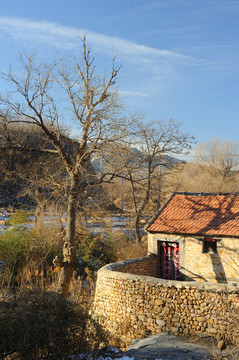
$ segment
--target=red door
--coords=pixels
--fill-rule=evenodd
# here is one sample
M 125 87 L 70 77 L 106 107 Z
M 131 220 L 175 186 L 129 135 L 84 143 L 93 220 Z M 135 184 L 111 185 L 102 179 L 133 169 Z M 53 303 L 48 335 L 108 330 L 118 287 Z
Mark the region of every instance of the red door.
M 160 272 L 161 277 L 165 279 L 175 280 L 179 280 L 179 244 L 177 243 L 165 242 L 160 242 L 159 250 L 160 252 L 159 256 L 160 260 Z

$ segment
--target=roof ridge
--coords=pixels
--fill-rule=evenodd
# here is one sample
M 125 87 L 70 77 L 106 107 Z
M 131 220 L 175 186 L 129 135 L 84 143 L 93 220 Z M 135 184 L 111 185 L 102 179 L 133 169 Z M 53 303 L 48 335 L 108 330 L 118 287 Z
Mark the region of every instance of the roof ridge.
M 173 194 L 178 195 L 183 195 L 200 196 L 231 196 L 229 195 L 239 196 L 239 192 L 213 192 L 209 193 L 199 192 L 173 192 Z

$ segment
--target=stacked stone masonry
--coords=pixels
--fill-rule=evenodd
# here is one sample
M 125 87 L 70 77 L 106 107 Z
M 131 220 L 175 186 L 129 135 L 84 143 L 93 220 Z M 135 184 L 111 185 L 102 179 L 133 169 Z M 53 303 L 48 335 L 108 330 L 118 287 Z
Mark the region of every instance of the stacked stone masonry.
M 223 238 L 217 239 L 217 253 L 203 253 L 203 243 L 204 237 L 197 237 L 166 234 L 156 234 L 148 233 L 148 253 L 158 255 L 158 241 L 167 241 L 178 242 L 179 248 L 180 275 L 182 280 L 203 281 L 218 282 L 222 282 L 226 279 L 228 283 L 239 283 L 239 271 L 238 267 L 239 263 L 239 238 Z
M 160 279 L 152 277 L 156 272 L 156 257 L 150 256 L 139 259 L 129 260 L 124 262 L 108 265 L 99 270 L 95 298 L 92 310 L 92 314 L 99 323 L 112 334 L 126 335 L 131 339 L 155 334 L 163 332 L 169 332 L 175 334 L 188 335 L 205 334 L 214 336 L 219 339 L 224 338 L 239 341 L 239 288 L 231 285 L 209 283 L 187 282 Z M 145 276 L 148 272 L 151 276 Z

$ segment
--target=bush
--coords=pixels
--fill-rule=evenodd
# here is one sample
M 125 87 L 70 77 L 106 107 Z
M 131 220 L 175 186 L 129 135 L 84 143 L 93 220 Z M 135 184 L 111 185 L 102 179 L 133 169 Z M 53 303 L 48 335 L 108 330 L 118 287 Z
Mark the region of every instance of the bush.
M 116 261 L 116 255 L 115 251 L 114 244 L 111 239 L 107 236 L 103 237 L 98 235 L 99 236 L 94 236 L 89 234 L 81 237 L 76 245 L 76 259 L 79 259 L 79 266 L 80 274 L 83 274 L 85 268 L 92 270 L 90 271 L 95 271 L 108 263 Z
M 63 356 L 74 354 L 90 350 L 96 350 L 102 345 L 106 344 L 105 336 L 99 325 L 94 322 L 81 307 L 80 305 L 66 300 L 61 296 L 53 292 L 46 292 L 39 290 L 32 291 L 28 290 L 19 294 L 16 298 L 6 300 L 0 302 L 0 357 L 10 353 L 17 352 L 21 354 L 24 359 L 45 359 L 50 357 Z
M 0 275 L 0 286 L 4 289 L 11 289 L 14 287 L 18 287 L 26 283 L 30 284 L 35 281 L 32 279 L 36 272 L 46 271 L 51 267 L 53 258 L 62 253 L 62 247 L 61 234 L 57 234 L 57 229 L 41 229 L 40 233 L 37 229 L 31 229 L 26 225 L 29 221 L 30 212 L 18 211 L 7 221 L 8 228 L 6 232 L 0 235 L 0 259 L 6 263 L 5 272 Z
M 22 267 L 24 263 L 26 255 L 25 251 L 27 248 L 27 240 L 25 236 L 24 232 L 16 228 L 13 228 L 0 236 L 0 259 L 6 263 L 6 267 L 5 271 L 1 276 L 2 281 L 7 282 L 9 285 L 15 282 L 16 277 L 19 271 Z
M 30 218 L 32 214 L 31 212 L 22 210 L 19 210 L 12 214 L 10 218 L 10 219 L 6 221 L 6 225 L 11 226 L 12 226 L 16 229 L 17 227 L 22 229 L 25 228 L 26 228 L 26 224 L 30 222 Z

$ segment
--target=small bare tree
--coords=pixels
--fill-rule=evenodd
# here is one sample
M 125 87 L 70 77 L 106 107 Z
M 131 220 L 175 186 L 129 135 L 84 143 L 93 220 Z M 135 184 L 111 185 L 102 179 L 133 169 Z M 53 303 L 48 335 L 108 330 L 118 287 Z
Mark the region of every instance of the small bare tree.
M 209 142 L 198 145 L 195 149 L 196 161 L 203 169 L 206 172 L 212 177 L 217 177 L 217 191 L 223 191 L 223 189 L 227 187 L 228 183 L 232 182 L 239 170 L 239 142 L 223 141 L 217 138 L 209 141 Z
M 130 183 L 130 195 L 132 206 L 134 213 L 134 224 L 137 243 L 141 241 L 140 224 L 140 220 L 152 194 L 152 190 L 155 191 L 153 186 L 156 182 L 158 187 L 159 179 L 159 166 L 169 167 L 172 160 L 170 156 L 186 153 L 190 150 L 193 137 L 186 133 L 180 132 L 180 125 L 171 120 L 167 122 L 162 121 L 144 122 L 135 117 L 133 124 L 129 132 L 131 134 L 128 145 L 121 145 L 118 150 L 114 149 L 114 153 L 117 154 L 117 162 L 118 167 L 124 169 L 121 176 Z
M 195 147 L 195 161 L 177 165 L 176 165 L 172 171 L 167 174 L 165 183 L 164 190 L 168 194 L 174 191 L 201 192 L 239 192 L 239 142 L 221 141 L 218 139 L 213 139 L 206 143 L 202 143 Z
M 117 93 L 114 89 L 119 70 L 113 58 L 112 69 L 108 78 L 99 76 L 95 72 L 94 59 L 91 54 L 91 49 L 87 46 L 86 37 L 82 38 L 82 57 L 81 62 L 75 60 L 73 69 L 63 60 L 55 60 L 51 63 L 38 63 L 34 57 L 21 57 L 22 70 L 19 75 L 14 74 L 11 69 L 8 74 L 2 74 L 3 78 L 8 81 L 13 88 L 11 93 L 6 97 L 1 96 L 0 101 L 2 107 L 1 116 L 1 135 L 0 140 L 2 149 L 10 149 L 29 151 L 37 151 L 53 155 L 60 159 L 67 177 L 67 184 L 66 189 L 68 206 L 67 211 L 67 221 L 65 239 L 63 250 L 63 261 L 61 262 L 56 257 L 55 262 L 62 267 L 59 282 L 59 291 L 63 296 L 67 297 L 69 286 L 74 264 L 74 245 L 77 199 L 87 186 L 99 184 L 106 178 L 108 174 L 102 174 L 96 178 L 92 173 L 88 174 L 88 166 L 91 156 L 102 149 L 106 143 L 118 140 L 123 137 L 127 128 L 122 117 L 120 117 L 121 109 Z M 38 141 L 22 141 L 21 137 L 17 136 L 13 126 L 20 123 L 26 126 L 35 126 L 39 131 Z M 73 138 L 66 137 L 62 129 L 62 119 L 67 116 L 77 121 L 79 128 L 79 135 L 77 141 Z

